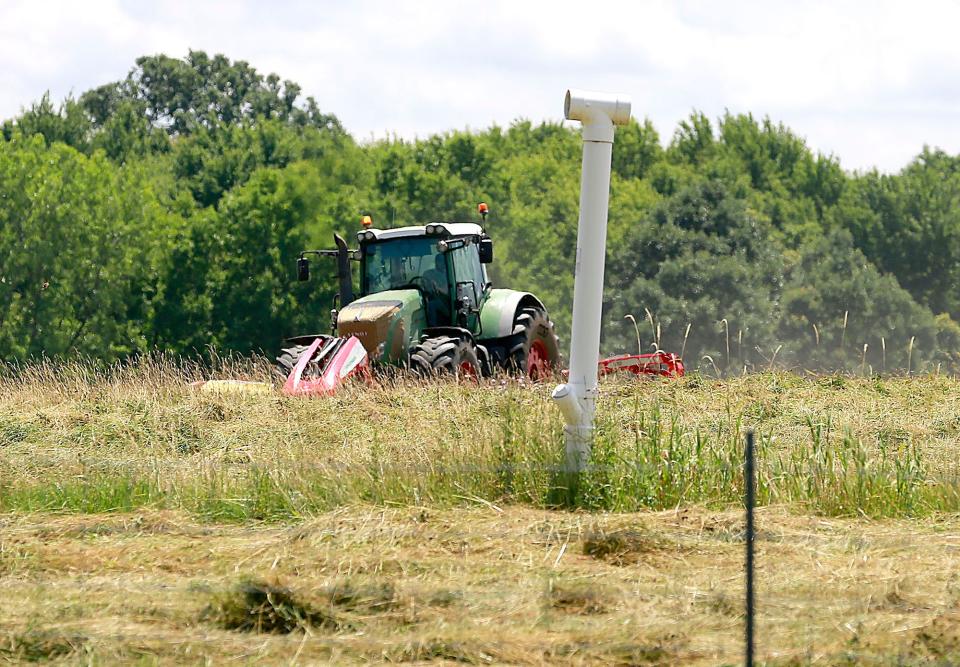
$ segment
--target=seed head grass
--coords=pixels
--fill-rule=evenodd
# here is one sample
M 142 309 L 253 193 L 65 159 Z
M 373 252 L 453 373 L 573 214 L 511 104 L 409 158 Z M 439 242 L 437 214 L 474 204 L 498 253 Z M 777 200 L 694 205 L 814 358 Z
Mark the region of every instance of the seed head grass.
M 390 662 L 486 664 L 711 665 L 740 662 L 742 612 L 742 437 L 748 427 L 758 433 L 759 654 L 765 664 L 956 664 L 960 659 L 960 585 L 957 581 L 960 382 L 947 376 L 861 377 L 767 373 L 717 380 L 694 374 L 680 380 L 609 378 L 602 383 L 592 464 L 577 480 L 561 474 L 564 427 L 549 395 L 552 385 L 509 380 L 416 382 L 399 376 L 351 386 L 328 399 L 286 399 L 277 392 L 209 394 L 190 385 L 206 377 L 279 383 L 263 359 L 225 358 L 209 369 L 161 357 L 126 365 L 51 362 L 0 369 L 0 654 L 0 661 L 82 664 L 154 663 L 359 664 Z
M 202 376 L 200 368 L 163 359 L 148 359 L 126 367 L 48 363 L 3 371 L 0 382 L 0 511 L 124 512 L 146 507 L 180 509 L 211 521 L 291 521 L 352 504 L 447 506 L 491 503 L 623 512 L 697 505 L 721 508 L 737 505 L 742 497 L 742 438 L 747 427 L 758 431 L 758 499 L 761 504 L 790 504 L 825 516 L 923 516 L 960 509 L 960 472 L 953 449 L 960 429 L 960 382 L 944 376 L 866 378 L 766 373 L 716 381 L 695 375 L 679 380 L 616 378 L 603 382 L 590 467 L 576 480 L 562 474 L 563 423 L 549 396 L 550 384 L 503 379 L 482 382 L 418 381 L 398 376 L 367 385 L 357 382 L 330 399 L 283 398 L 278 392 L 208 394 L 190 385 Z M 261 360 L 227 359 L 211 375 L 279 383 L 272 369 Z

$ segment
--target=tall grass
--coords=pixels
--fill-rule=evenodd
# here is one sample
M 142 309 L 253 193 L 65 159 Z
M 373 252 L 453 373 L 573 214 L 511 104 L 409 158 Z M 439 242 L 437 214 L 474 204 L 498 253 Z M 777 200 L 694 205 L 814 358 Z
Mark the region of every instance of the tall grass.
M 758 429 L 759 503 L 789 503 L 824 515 L 915 516 L 960 509 L 957 475 L 930 469 L 916 440 L 883 432 L 868 440 L 834 424 L 829 411 L 806 415 L 803 434 L 782 438 L 783 422 L 770 417 L 779 409 L 760 402 L 747 409 L 733 406 L 731 385 L 705 386 L 696 376 L 680 382 L 612 382 L 601 402 L 591 466 L 574 481 L 562 474 L 563 426 L 544 386 L 505 381 L 476 385 L 452 382 L 423 383 L 394 379 L 373 387 L 353 387 L 331 400 L 288 399 L 275 395 L 201 395 L 187 386 L 200 369 L 156 360 L 131 368 L 45 365 L 7 372 L 0 385 L 0 511 L 118 512 L 144 506 L 181 508 L 214 521 L 291 520 L 352 503 L 436 505 L 521 503 L 541 507 L 556 505 L 609 512 L 673 508 L 697 503 L 720 507 L 738 504 L 742 495 L 742 442 L 745 423 Z M 772 374 L 740 379 L 742 392 L 778 395 L 784 384 L 805 387 L 805 380 Z M 678 391 L 716 401 L 727 391 L 726 409 L 700 420 L 681 404 Z M 247 378 L 271 379 L 265 365 L 233 360 L 223 370 Z M 844 381 L 815 384 L 817 391 L 875 391 L 883 383 L 911 382 L 904 378 L 847 387 Z
M 836 434 L 829 417 L 823 422 L 807 421 L 810 439 L 784 451 L 773 446 L 775 433 L 760 431 L 758 442 L 758 500 L 759 504 L 795 503 L 820 514 L 841 516 L 902 517 L 960 510 L 960 486 L 956 475 L 931 474 L 925 466 L 920 449 L 913 443 L 892 445 L 882 440 L 873 448 L 848 433 Z M 666 509 L 692 504 L 731 505 L 739 503 L 743 495 L 743 431 L 741 419 L 732 415 L 710 432 L 687 429 L 674 411 L 664 414 L 657 404 L 650 411 L 636 411 L 631 422 L 632 434 L 607 426 L 598 437 L 593 454 L 593 465 L 583 481 L 577 505 L 593 509 L 629 511 L 645 508 Z

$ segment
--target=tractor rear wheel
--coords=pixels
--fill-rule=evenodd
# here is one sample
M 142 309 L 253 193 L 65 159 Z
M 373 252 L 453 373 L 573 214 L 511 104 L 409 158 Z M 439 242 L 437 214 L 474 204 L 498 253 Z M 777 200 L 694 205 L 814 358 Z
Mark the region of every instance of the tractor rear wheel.
M 507 359 L 510 368 L 522 373 L 534 380 L 545 379 L 560 363 L 559 342 L 554 330 L 554 325 L 542 308 L 523 308 L 515 317 L 513 333 Z
M 423 341 L 416 345 L 411 352 L 410 359 L 410 368 L 423 377 L 445 374 L 451 374 L 462 377 L 479 378 L 481 374 L 481 368 L 475 344 L 471 340 L 447 336 L 437 336 Z

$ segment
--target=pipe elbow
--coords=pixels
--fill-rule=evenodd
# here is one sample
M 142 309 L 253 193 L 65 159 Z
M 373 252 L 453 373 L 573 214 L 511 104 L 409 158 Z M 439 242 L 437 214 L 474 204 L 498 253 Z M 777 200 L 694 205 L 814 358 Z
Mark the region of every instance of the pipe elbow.
M 551 395 L 552 399 L 556 402 L 567 424 L 573 426 L 580 425 L 583 417 L 583 411 L 581 407 L 576 393 L 569 384 L 561 384 L 554 389 Z

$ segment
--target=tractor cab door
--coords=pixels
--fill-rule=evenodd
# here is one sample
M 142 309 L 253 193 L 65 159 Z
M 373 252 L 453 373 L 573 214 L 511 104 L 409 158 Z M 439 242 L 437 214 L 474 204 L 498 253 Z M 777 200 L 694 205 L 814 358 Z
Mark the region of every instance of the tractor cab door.
M 451 263 L 452 273 L 451 293 L 453 296 L 453 308 L 454 318 L 461 307 L 460 300 L 465 297 L 469 299 L 473 311 L 466 314 L 466 321 L 452 322 L 457 326 L 463 326 L 473 333 L 479 333 L 479 308 L 486 295 L 486 276 L 484 268 L 480 261 L 477 244 L 473 243 L 450 250 L 448 254 Z
M 421 287 L 427 310 L 427 323 L 429 327 L 449 326 L 454 318 L 455 311 L 453 307 L 455 295 L 455 290 L 451 290 L 451 282 L 450 259 L 446 254 L 436 250 L 430 259 L 430 268 L 422 273 Z

